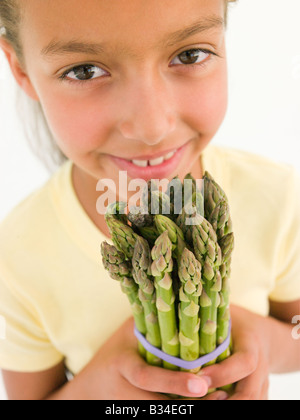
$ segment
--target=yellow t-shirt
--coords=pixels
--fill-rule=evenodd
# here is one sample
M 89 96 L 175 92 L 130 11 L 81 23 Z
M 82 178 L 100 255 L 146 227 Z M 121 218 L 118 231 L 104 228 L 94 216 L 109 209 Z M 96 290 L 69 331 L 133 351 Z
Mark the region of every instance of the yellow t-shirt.
M 67 161 L 46 185 L 19 205 L 0 226 L 0 327 L 0 368 L 16 371 L 30 372 L 45 370 L 57 364 L 64 359 L 69 370 L 76 374 L 88 363 L 99 348 L 131 314 L 129 304 L 118 283 L 110 279 L 102 265 L 100 253 L 100 243 L 106 239 L 84 212 L 75 194 L 71 179 L 72 163 Z M 266 159 L 244 152 L 209 145 L 202 157 L 204 169 L 209 171 L 225 190 L 229 198 L 236 239 L 236 246 L 233 258 L 231 282 L 232 302 L 262 315 L 268 315 L 268 299 L 284 302 L 300 299 L 300 182 L 294 170 L 290 166 L 276 164 Z

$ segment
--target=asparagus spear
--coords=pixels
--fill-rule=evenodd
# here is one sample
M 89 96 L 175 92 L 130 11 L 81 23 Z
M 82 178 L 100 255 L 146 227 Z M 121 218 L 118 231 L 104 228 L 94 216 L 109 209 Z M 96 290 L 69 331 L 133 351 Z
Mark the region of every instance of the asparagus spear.
M 220 268 L 220 271 L 222 279 L 222 289 L 220 293 L 220 305 L 218 309 L 218 320 L 217 341 L 219 345 L 225 340 L 228 335 L 229 330 L 230 312 L 229 308 L 230 298 L 230 291 L 229 282 L 231 263 L 231 257 L 234 246 L 234 237 L 232 231 L 232 222 L 228 203 L 228 199 L 225 193 L 209 173 L 205 173 L 205 193 L 206 215 L 208 219 L 212 224 L 217 234 L 219 244 L 222 251 L 222 264 Z M 227 358 L 230 354 L 230 349 L 228 349 L 218 358 L 218 362 Z
M 194 207 L 197 207 L 198 214 L 202 214 L 202 210 L 203 206 L 202 204 L 203 200 L 203 197 L 196 180 L 191 174 L 189 174 L 184 178 L 183 185 L 183 204 L 185 207 L 188 203 L 192 203 Z
M 155 225 L 148 227 L 143 227 L 139 228 L 139 231 L 140 235 L 146 239 L 151 247 L 154 246 L 155 242 L 160 235 L 158 231 L 157 230 Z
M 171 211 L 173 208 L 173 219 L 175 220 L 182 212 L 184 205 L 191 200 L 193 194 L 199 192 L 195 178 L 190 173 L 185 176 L 183 183 L 180 180 L 178 176 L 172 179 L 169 184 L 167 188 L 166 195 L 168 195 L 170 199 L 171 207 Z M 192 186 L 186 191 L 185 189 L 186 185 Z M 184 181 L 191 181 L 189 185 Z M 188 192 L 190 195 L 189 197 Z
M 228 198 L 223 190 L 220 186 L 209 173 L 209 172 L 206 171 L 204 177 L 204 198 L 206 210 L 206 216 L 210 214 L 214 209 L 217 203 L 222 199 L 228 202 Z
M 200 317 L 201 321 L 200 328 L 200 354 L 203 355 L 210 353 L 215 350 L 217 343 L 217 313 L 220 302 L 219 292 L 221 291 L 222 284 L 221 275 L 219 270 L 222 260 L 221 250 L 218 244 L 216 234 L 213 228 L 207 220 L 203 219 L 201 224 L 193 227 L 193 232 L 194 250 L 196 257 L 201 264 L 202 268 L 203 291 L 200 300 Z M 213 364 L 214 362 L 209 363 Z
M 202 218 L 204 214 L 204 204 L 203 197 L 201 192 L 195 192 L 192 196 L 190 201 L 183 207 L 182 212 L 177 218 L 176 223 L 181 229 L 184 234 L 186 242 L 192 247 L 193 246 L 192 231 L 192 226 L 201 223 Z
M 132 276 L 132 267 L 130 262 L 126 261 L 126 257 L 122 252 L 118 251 L 116 247 L 105 242 L 101 243 L 101 250 L 103 265 L 108 272 L 111 278 L 120 282 L 123 293 L 126 294 L 132 309 L 132 311 L 136 327 L 141 333 L 145 335 L 147 331 L 143 307 L 138 296 L 138 288 Z M 142 346 L 139 344 L 140 353 L 145 357 L 146 353 Z
M 117 249 L 125 254 L 126 258 L 131 261 L 133 256 L 134 248 L 138 236 L 133 230 L 133 229 L 122 221 L 111 217 L 107 220 L 107 224 L 109 228 L 110 232 L 112 236 L 112 240 Z
M 137 207 L 135 208 L 131 208 L 129 213 L 128 215 L 128 219 L 135 227 L 139 228 L 148 227 L 153 225 L 153 218 L 154 217 L 149 214 L 147 209 L 141 207 Z
M 156 180 L 150 180 L 147 182 L 147 186 L 144 189 L 142 193 L 142 197 L 141 202 L 142 200 L 142 206 L 147 209 L 148 209 L 148 214 L 151 214 L 151 210 L 152 196 L 154 192 L 159 191 L 158 184 L 154 181 Z
M 222 199 L 216 205 L 214 209 L 211 213 L 206 219 L 210 222 L 217 234 L 218 239 L 220 239 L 225 236 L 232 231 L 232 222 L 231 222 L 229 206 L 226 200 Z
M 173 269 L 172 250 L 172 244 L 166 230 L 156 241 L 151 253 L 153 262 L 151 268 L 151 272 L 155 279 L 156 295 L 156 303 L 160 328 L 162 344 L 162 350 L 166 353 L 172 356 L 178 357 L 180 352 L 176 316 L 174 301 L 175 301 L 175 296 L 173 291 L 171 274 Z M 178 370 L 176 367 L 164 361 L 163 367 L 174 370 Z
M 200 323 L 199 312 L 200 308 L 199 303 L 199 298 L 202 292 L 201 273 L 201 265 L 192 252 L 186 248 L 183 252 L 179 267 L 179 277 L 182 284 L 179 295 L 180 297 L 180 305 L 179 309 L 180 329 L 179 337 L 180 345 L 180 356 L 183 360 L 192 361 L 198 359 L 200 351 L 199 342 L 199 331 Z M 193 373 L 197 373 L 201 368 L 193 370 Z
M 197 183 L 195 179 L 192 175 L 191 173 L 190 173 L 186 175 L 184 179 L 184 184 L 186 180 L 187 181 L 191 181 L 192 186 L 191 191 L 191 196 L 196 192 L 198 191 Z
M 228 204 L 228 199 L 224 191 L 208 172 L 206 172 L 204 178 L 204 194 L 205 212 L 205 216 L 209 221 L 215 209 L 219 204 L 219 203 L 224 201 Z M 232 232 L 232 222 L 231 218 L 229 214 L 229 209 L 225 209 L 228 213 L 228 218 L 226 222 L 226 226 L 224 225 L 224 235 Z
M 168 218 L 162 215 L 157 215 L 154 219 L 157 231 L 161 234 L 167 231 L 169 238 L 172 243 L 172 249 L 174 257 L 179 261 L 184 250 L 187 246 L 184 239 L 184 235 L 181 229 L 172 221 Z
M 178 176 L 177 176 L 170 181 L 167 187 L 167 189 L 166 193 L 169 197 L 170 198 L 170 202 L 173 206 L 174 212 L 174 216 L 176 216 L 181 213 L 183 205 L 183 185 Z
M 134 250 L 134 253 L 132 262 L 134 279 L 139 287 L 139 298 L 144 309 L 147 333 L 146 332 L 146 337 L 149 343 L 157 348 L 161 348 L 161 340 L 156 304 L 156 295 L 153 277 L 151 275 L 151 253 L 148 241 L 141 237 L 138 237 Z M 152 365 L 161 366 L 161 360 L 150 353 L 147 353 L 147 362 Z
M 170 201 L 170 199 L 168 195 L 160 191 L 155 191 L 152 193 L 151 210 L 151 214 L 154 215 L 159 215 L 157 214 L 163 215 L 171 219 L 175 218 L 174 217 L 174 206 Z
M 110 204 L 107 209 L 105 216 L 105 219 L 108 225 L 111 221 L 112 220 L 119 220 L 125 224 L 127 224 L 127 216 L 125 212 L 125 210 L 127 207 L 127 203 L 125 202 L 116 202 L 111 204 Z
M 221 238 L 219 242 L 222 252 L 222 264 L 220 268 L 220 271 L 222 279 L 222 288 L 220 294 L 220 305 L 218 309 L 218 320 L 217 337 L 217 341 L 218 345 L 222 344 L 225 340 L 229 334 L 230 312 L 230 286 L 229 281 L 230 275 L 232 254 L 234 247 L 234 235 L 235 234 L 231 233 Z M 228 348 L 223 354 L 219 356 L 218 361 L 219 362 L 224 360 L 230 356 L 230 348 Z

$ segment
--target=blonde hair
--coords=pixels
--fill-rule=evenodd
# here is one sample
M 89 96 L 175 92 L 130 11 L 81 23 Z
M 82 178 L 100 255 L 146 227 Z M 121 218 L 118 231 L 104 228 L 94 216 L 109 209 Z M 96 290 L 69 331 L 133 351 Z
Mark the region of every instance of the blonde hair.
M 22 118 L 24 123 L 25 133 L 32 151 L 37 157 L 43 161 L 47 168 L 51 171 L 64 162 L 66 158 L 58 147 L 49 129 L 40 103 L 33 102 L 28 98 L 25 99 L 24 95 L 20 91 L 18 99 L 18 110 L 20 114 L 24 114 L 24 109 L 30 102 L 30 117 Z M 22 16 L 22 8 L 20 0 L 0 0 L 0 36 L 4 38 L 14 49 L 21 65 L 23 65 L 23 55 L 22 44 L 19 35 L 19 27 Z M 227 23 L 228 8 L 229 4 L 238 0 L 224 0 L 226 4 L 225 17 L 225 22 Z
M 25 136 L 32 151 L 37 158 L 42 161 L 51 173 L 67 159 L 57 145 L 52 135 L 47 123 L 40 103 L 32 100 L 20 89 L 17 89 L 16 110 L 23 124 Z M 19 35 L 19 27 L 22 16 L 22 9 L 20 0 L 0 0 L 0 36 L 6 40 L 11 45 L 15 51 L 21 66 L 23 66 L 23 53 L 22 44 Z M 23 117 L 25 113 L 26 118 Z
M 20 61 L 22 56 L 22 48 L 21 43 L 19 37 L 19 33 L 18 29 L 21 18 L 21 9 L 17 3 L 17 0 L 0 0 L 0 26 L 1 30 L 0 35 L 8 41 L 13 47 Z

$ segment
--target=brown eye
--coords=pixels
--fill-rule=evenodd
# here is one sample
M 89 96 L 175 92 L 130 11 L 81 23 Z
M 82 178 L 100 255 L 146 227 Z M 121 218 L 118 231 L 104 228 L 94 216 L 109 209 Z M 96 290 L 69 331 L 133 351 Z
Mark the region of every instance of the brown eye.
M 108 73 L 97 66 L 86 64 L 88 65 L 83 65 L 77 66 L 72 69 L 64 74 L 62 78 L 70 79 L 73 81 L 87 81 L 98 78 L 104 76 L 106 76 Z
M 180 61 L 184 64 L 192 64 L 196 63 L 199 57 L 199 52 L 196 50 L 189 50 L 191 51 L 186 51 L 180 54 L 179 57 Z
M 92 78 L 95 74 L 95 70 L 94 66 L 80 66 L 82 67 L 75 68 L 73 71 L 74 74 L 78 80 L 88 80 Z
M 179 65 L 177 64 L 186 65 L 199 64 L 203 61 L 210 55 L 209 52 L 201 50 L 202 49 L 192 49 L 183 52 L 176 57 L 172 62 L 173 65 Z

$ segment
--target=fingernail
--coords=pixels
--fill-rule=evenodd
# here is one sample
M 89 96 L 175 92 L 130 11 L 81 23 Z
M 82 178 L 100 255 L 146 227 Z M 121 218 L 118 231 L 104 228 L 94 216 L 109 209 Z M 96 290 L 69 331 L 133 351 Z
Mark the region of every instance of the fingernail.
M 209 389 L 210 388 L 212 387 L 212 379 L 210 377 L 206 376 L 200 376 L 200 378 L 206 382 Z
M 220 392 L 217 398 L 217 400 L 224 401 L 228 399 L 229 397 L 229 395 L 225 392 Z
M 187 384 L 188 390 L 190 393 L 201 396 L 205 395 L 207 391 L 207 386 L 204 384 L 202 379 L 198 379 L 194 378 L 196 379 L 190 379 Z

